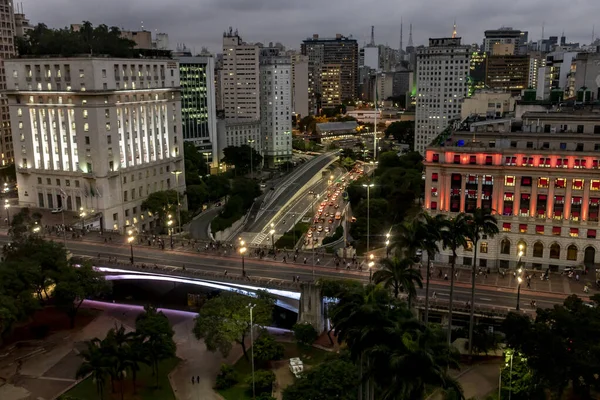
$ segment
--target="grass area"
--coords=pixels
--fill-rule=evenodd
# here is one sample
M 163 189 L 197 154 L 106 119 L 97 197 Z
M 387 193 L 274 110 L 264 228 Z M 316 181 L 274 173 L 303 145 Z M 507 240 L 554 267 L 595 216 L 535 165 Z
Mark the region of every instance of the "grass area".
M 137 376 L 136 385 L 137 393 L 133 395 L 133 385 L 130 377 L 128 376 L 123 385 L 124 394 L 123 398 L 126 400 L 176 400 L 168 379 L 168 374 L 176 367 L 180 360 L 176 358 L 163 361 L 159 366 L 159 386 L 155 389 L 155 377 L 152 376 L 152 371 L 150 367 L 144 364 L 139 365 L 141 368 Z M 76 386 L 63 395 L 66 397 L 85 400 L 99 399 L 100 398 L 96 390 L 96 386 L 91 377 L 88 377 Z M 110 380 L 108 377 L 104 392 L 104 400 L 120 400 L 121 396 L 119 383 L 115 383 L 115 393 L 111 393 L 111 387 Z
M 229 389 L 217 391 L 226 400 L 250 400 L 251 398 L 249 385 L 244 382 L 251 376 L 251 363 L 242 356 L 234 366 L 234 370 L 236 371 L 239 383 Z M 284 350 L 284 360 L 295 357 L 300 357 L 304 363 L 311 366 L 320 364 L 329 356 L 329 352 L 311 347 L 300 346 L 295 343 L 287 342 L 283 342 Z M 248 354 L 251 355 L 251 350 L 248 348 Z

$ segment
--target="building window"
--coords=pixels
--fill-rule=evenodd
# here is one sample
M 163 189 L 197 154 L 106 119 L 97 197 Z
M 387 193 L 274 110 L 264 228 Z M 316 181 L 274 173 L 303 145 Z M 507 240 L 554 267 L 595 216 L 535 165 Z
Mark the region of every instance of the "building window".
M 485 254 L 483 253 L 488 253 L 488 243 L 486 242 L 482 242 L 480 245 L 480 253 Z
M 540 234 L 543 235 L 544 233 L 544 226 L 542 225 L 537 225 L 536 228 L 536 234 Z
M 574 245 L 570 245 L 567 249 L 567 260 L 572 261 L 576 261 L 577 259 L 578 248 Z
M 437 207 L 438 205 L 436 201 L 432 201 L 431 204 L 430 208 L 432 209 L 430 210 L 437 210 Z
M 519 232 L 522 233 L 527 233 L 527 224 L 519 224 Z
M 510 232 L 511 230 L 511 223 L 503 223 L 503 231 L 506 232 Z
M 86 145 L 90 145 L 90 138 L 89 136 L 85 136 L 85 143 Z
M 573 180 L 572 189 L 575 190 L 582 190 L 583 188 L 584 180 L 582 179 L 575 179 Z
M 438 182 L 438 173 L 432 173 L 432 182 Z
M 548 188 L 549 186 L 549 178 L 547 177 L 542 177 L 538 179 L 538 188 Z
M 543 257 L 543 251 L 544 247 L 542 243 L 540 242 L 536 242 L 533 247 L 533 257 L 539 258 Z
M 505 179 L 505 186 L 515 186 L 515 177 L 513 176 L 506 176 Z
M 501 254 L 505 254 L 509 255 L 510 253 L 511 242 L 507 239 L 503 239 L 501 243 Z
M 579 237 L 579 229 L 577 228 L 570 228 L 570 229 L 569 233 L 571 237 Z
M 566 179 L 564 178 L 557 178 L 555 181 L 555 188 L 566 188 Z

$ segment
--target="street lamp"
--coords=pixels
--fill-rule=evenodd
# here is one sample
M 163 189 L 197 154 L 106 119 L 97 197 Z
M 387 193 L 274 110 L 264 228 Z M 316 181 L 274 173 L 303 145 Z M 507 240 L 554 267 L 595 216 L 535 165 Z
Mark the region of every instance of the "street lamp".
M 390 242 L 389 237 L 390 239 L 390 233 L 386 233 L 386 239 L 385 243 L 386 247 L 386 257 L 389 257 L 389 246 Z
M 85 225 L 85 219 L 86 213 L 83 208 L 84 207 L 80 207 L 80 213 L 79 215 L 81 219 L 82 223 L 82 230 L 84 229 Z
M 269 232 L 271 236 L 271 239 L 273 251 L 274 256 L 276 253 L 275 248 L 274 235 L 275 231 L 274 227 L 274 223 L 271 223 L 271 228 Z
M 246 246 L 245 248 L 245 243 L 242 239 L 240 242 L 240 247 L 239 251 L 241 255 L 242 261 L 242 276 L 244 277 L 246 276 L 245 267 L 245 263 L 244 256 L 247 250 Z
M 176 183 L 177 203 L 178 223 L 178 231 L 180 234 L 181 230 L 181 221 L 180 208 L 179 187 L 178 181 L 179 175 L 183 172 L 180 170 L 176 170 L 171 172 L 176 176 Z
M 255 387 L 254 366 L 254 352 L 253 347 L 254 349 L 253 334 L 253 310 L 256 305 L 251 303 L 249 303 L 247 307 L 249 309 L 250 315 L 250 325 L 251 347 L 251 353 L 252 375 L 252 389 L 253 397 L 251 398 L 255 399 Z
M 173 229 L 172 227 L 173 221 L 172 219 L 169 219 L 167 223 L 170 235 L 170 246 L 172 250 L 174 246 L 173 239 Z M 169 217 L 170 218 L 170 214 Z
M 523 250 L 524 247 L 521 243 L 519 246 L 519 250 L 518 257 L 519 255 L 518 267 L 517 274 L 518 272 L 517 281 L 517 298 L 516 311 L 520 311 L 520 291 L 522 280 L 522 278 L 523 268 L 521 267 L 522 263 L 522 257 L 524 253 Z
M 133 231 L 129 229 L 128 234 L 129 235 L 127 239 L 127 240 L 130 245 L 130 261 L 132 265 L 134 264 L 133 245 L 133 243 L 135 239 L 133 235 Z
M 368 184 L 362 184 L 364 185 L 362 186 L 367 188 L 367 245 L 366 252 L 368 253 L 370 249 L 370 197 L 370 189 L 375 185 L 372 183 Z
M 35 233 L 38 233 L 40 230 L 41 229 L 39 225 L 37 225 L 37 221 L 36 223 L 32 230 L 34 234 Z
M 369 281 L 371 284 L 372 280 L 372 269 L 374 265 L 375 264 L 373 260 L 374 260 L 374 255 L 372 254 L 369 255 L 369 260 L 370 260 L 368 264 L 369 274 Z
M 5 199 L 5 204 L 4 206 L 6 210 L 7 218 L 7 225 L 10 225 L 10 217 L 9 210 L 10 206 L 9 201 L 8 199 Z
M 253 143 L 255 143 L 255 139 L 248 139 L 247 141 L 250 145 L 250 156 L 251 160 L 250 164 L 251 170 L 251 179 L 253 176 Z

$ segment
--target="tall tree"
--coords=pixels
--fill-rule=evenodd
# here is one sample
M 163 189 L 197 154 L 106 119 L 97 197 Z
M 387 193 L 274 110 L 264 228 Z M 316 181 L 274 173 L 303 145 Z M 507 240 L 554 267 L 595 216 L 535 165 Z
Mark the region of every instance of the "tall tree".
M 457 251 L 459 248 L 467 246 L 467 236 L 469 233 L 468 219 L 465 213 L 461 213 L 454 217 L 446 220 L 445 220 L 442 226 L 441 234 L 443 246 L 444 249 L 448 248 L 452 250 L 450 285 L 449 311 L 448 316 L 448 327 L 447 336 L 448 346 L 451 342 L 452 323 L 453 302 L 455 271 L 457 256 Z
M 225 357 L 230 353 L 233 343 L 239 344 L 246 359 L 249 359 L 247 352 L 245 341 L 252 327 L 250 317 L 249 304 L 255 304 L 253 311 L 253 324 L 259 326 L 266 326 L 271 322 L 274 305 L 274 299 L 267 295 L 261 293 L 257 298 L 251 299 L 241 294 L 229 292 L 222 292 L 221 294 L 207 301 L 202 308 L 202 312 L 196 318 L 193 332 L 197 339 L 203 339 L 209 351 L 218 351 Z
M 420 245 L 427 257 L 427 262 L 425 263 L 426 275 L 425 309 L 424 321 L 428 324 L 429 308 L 429 298 L 430 278 L 431 274 L 430 269 L 430 264 L 435 258 L 435 254 L 439 252 L 439 248 L 438 243 L 442 240 L 441 232 L 445 219 L 445 215 L 439 214 L 434 216 L 424 211 L 420 216 L 420 218 L 415 221 L 419 226 Z
M 164 360 L 169 359 L 175 356 L 176 345 L 173 339 L 174 332 L 165 314 L 157 311 L 157 309 L 151 306 L 146 306 L 143 313 L 136 318 L 136 332 L 142 340 L 142 346 L 149 360 L 153 370 L 153 374 L 156 378 L 156 387 L 159 383 L 159 363 Z
M 91 374 L 93 380 L 96 385 L 96 389 L 100 400 L 104 399 L 104 388 L 109 371 L 109 363 L 104 353 L 100 347 L 101 341 L 97 338 L 86 342 L 86 349 L 81 352 L 80 354 L 84 361 L 77 370 L 76 374 L 76 378 L 79 379 L 83 378 Z
M 106 281 L 103 275 L 88 264 L 84 264 L 79 267 L 67 267 L 62 269 L 60 275 L 56 278 L 57 283 L 54 289 L 53 295 L 57 306 L 65 312 L 70 320 L 71 328 L 74 327 L 76 315 L 84 300 L 100 296 L 109 293 L 111 289 L 110 283 Z
M 467 224 L 468 226 L 468 236 L 474 247 L 474 255 L 471 274 L 471 299 L 469 331 L 469 355 L 472 355 L 473 349 L 472 342 L 473 344 L 474 315 L 474 302 L 476 278 L 478 244 L 481 238 L 485 235 L 490 238 L 495 236 L 499 231 L 497 224 L 497 219 L 491 214 L 491 210 L 485 210 L 480 208 L 476 208 L 470 217 Z
M 153 215 L 157 215 L 162 225 L 166 220 L 168 215 L 170 214 L 177 218 L 177 190 L 170 189 L 151 193 L 142 203 L 141 208 L 142 210 L 151 212 Z
M 246 174 L 252 170 L 256 171 L 258 166 L 262 165 L 263 156 L 252 147 L 246 144 L 239 146 L 229 146 L 224 148 L 223 151 L 224 156 L 222 160 L 225 164 L 234 166 L 236 170 L 236 174 L 242 175 Z
M 396 227 L 395 235 L 391 245 L 391 247 L 401 254 L 402 257 L 409 258 L 416 262 L 417 260 L 417 251 L 422 248 L 421 234 L 420 232 L 421 228 L 418 223 L 410 222 L 404 222 Z
M 408 304 L 410 309 L 412 302 L 417 296 L 416 286 L 423 287 L 422 282 L 422 277 L 419 271 L 412 268 L 413 262 L 410 258 L 399 259 L 397 256 L 392 258 L 385 258 L 380 261 L 382 268 L 376 271 L 373 276 L 374 283 L 382 283 L 385 288 L 392 288 L 395 298 L 398 298 L 399 292 L 406 292 L 408 296 Z

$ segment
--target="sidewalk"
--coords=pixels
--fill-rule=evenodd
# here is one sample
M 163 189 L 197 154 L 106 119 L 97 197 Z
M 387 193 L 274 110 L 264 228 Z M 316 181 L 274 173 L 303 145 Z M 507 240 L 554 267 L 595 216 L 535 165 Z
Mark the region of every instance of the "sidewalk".
M 495 360 L 486 361 L 470 366 L 465 366 L 461 371 L 452 371 L 454 376 L 462 386 L 465 399 L 483 399 L 498 389 L 499 376 L 502 359 L 493 359 Z M 443 400 L 442 394 L 438 391 L 430 396 L 425 400 Z

